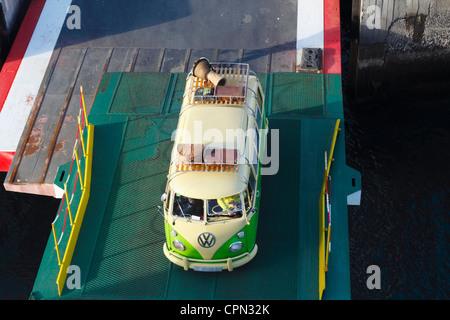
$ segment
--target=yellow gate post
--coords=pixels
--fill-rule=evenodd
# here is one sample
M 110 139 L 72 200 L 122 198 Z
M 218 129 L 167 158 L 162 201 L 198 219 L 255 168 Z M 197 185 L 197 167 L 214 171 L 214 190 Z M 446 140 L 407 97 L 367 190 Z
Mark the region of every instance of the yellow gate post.
M 320 227 L 319 236 L 319 299 L 322 299 L 322 295 L 325 288 L 325 275 L 328 270 L 328 265 L 329 253 L 331 237 L 330 238 L 331 225 L 329 225 L 327 229 L 325 226 L 325 211 L 326 213 L 325 202 L 326 188 L 330 170 L 333 159 L 334 150 L 337 138 L 338 133 L 341 129 L 340 128 L 340 119 L 337 119 L 332 139 L 329 158 L 327 160 L 327 154 L 325 150 L 325 174 L 322 186 L 321 194 L 319 200 L 319 229 Z M 327 232 L 327 237 L 325 240 L 325 232 Z
M 52 230 L 54 237 L 55 245 L 55 249 L 57 253 L 58 263 L 58 265 L 62 265 L 59 249 L 58 245 L 57 238 L 54 225 L 52 222 Z
M 64 183 L 65 198 L 66 198 L 67 207 L 69 214 L 70 222 L 71 226 L 73 226 L 73 222 L 72 213 L 70 205 L 70 201 L 68 195 L 67 189 L 67 185 L 68 184 Z

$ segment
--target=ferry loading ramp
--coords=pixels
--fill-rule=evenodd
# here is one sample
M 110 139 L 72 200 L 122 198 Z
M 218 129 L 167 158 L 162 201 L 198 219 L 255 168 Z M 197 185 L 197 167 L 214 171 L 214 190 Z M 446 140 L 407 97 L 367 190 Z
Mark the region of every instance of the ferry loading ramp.
M 341 79 L 337 74 L 285 73 L 258 74 L 266 95 L 270 130 L 278 133 L 278 140 L 269 133 L 269 148 L 273 162 L 277 144 L 280 162 L 267 164 L 278 166 L 276 173 L 262 177 L 262 194 L 257 239 L 259 252 L 252 262 L 231 272 L 209 273 L 186 271 L 165 259 L 162 249 L 165 240 L 163 219 L 157 209 L 165 186 L 172 144 L 171 136 L 176 127 L 185 84 L 186 73 L 118 73 L 104 74 L 88 118 L 94 128 L 92 171 L 89 199 L 71 263 L 79 268 L 81 276 L 81 288 L 69 289 L 65 284 L 60 297 L 56 283 L 59 267 L 52 233 L 49 239 L 31 296 L 32 299 L 260 299 L 319 299 L 319 259 L 320 225 L 319 203 L 324 175 L 324 152 L 330 149 L 337 119 L 343 119 Z M 360 189 L 359 174 L 345 164 L 345 134 L 342 120 L 336 142 L 331 172 L 331 202 L 333 206 L 333 228 L 324 299 L 350 299 L 350 277 L 347 220 L 347 196 Z
M 81 268 L 81 288 L 72 290 L 64 286 L 60 296 L 55 282 L 60 269 L 51 234 L 30 299 L 77 299 L 132 298 L 155 299 L 315 299 L 319 297 L 318 279 L 319 275 L 320 217 L 316 214 L 324 172 L 324 151 L 329 151 L 336 120 L 343 120 L 340 63 L 339 0 L 310 1 L 306 0 L 280 2 L 260 1 L 260 8 L 250 1 L 190 1 L 122 1 L 106 2 L 82 0 L 41 1 L 43 10 L 35 31 L 1 112 L 3 144 L 0 149 L 0 155 L 6 153 L 11 164 L 4 184 L 7 190 L 63 197 L 55 222 L 59 236 L 66 220 L 66 237 L 71 228 L 62 191 L 67 172 L 77 172 L 74 162 L 63 165 L 73 157 L 80 103 L 80 85 L 84 87 L 89 121 L 94 127 L 92 137 L 91 174 L 89 202 L 80 192 L 71 196 L 72 217 L 79 232 L 73 247 L 65 252 L 66 238 L 60 237 L 61 257 L 73 249 L 70 265 Z M 188 272 L 170 265 L 162 253 L 163 221 L 156 209 L 165 183 L 171 145 L 170 136 L 176 124 L 184 88 L 184 80 L 192 62 L 200 56 L 207 56 L 211 61 L 247 62 L 260 78 L 265 90 L 270 128 L 278 131 L 278 143 L 269 146 L 269 151 L 279 146 L 279 166 L 276 174 L 263 176 L 261 212 L 258 234 L 259 253 L 252 263 L 231 273 L 203 274 Z M 345 166 L 344 121 L 340 121 L 331 173 L 331 201 L 333 208 L 332 246 L 324 298 L 350 298 L 346 196 L 359 190 L 359 174 Z M 296 74 L 301 48 L 323 48 L 323 74 Z M 69 5 L 79 6 L 82 16 L 82 29 L 66 29 L 67 9 Z M 238 33 L 232 30 L 220 36 L 209 30 L 223 19 L 238 27 Z M 75 208 L 85 206 L 82 226 L 76 224 L 78 212 Z M 79 188 L 80 182 L 68 176 L 67 189 Z M 27 120 L 27 111 L 20 119 L 16 116 L 19 110 L 32 110 Z M 86 171 L 88 161 L 81 160 L 79 171 Z M 89 135 L 84 131 L 83 137 L 89 142 Z M 80 142 L 77 157 L 82 155 Z

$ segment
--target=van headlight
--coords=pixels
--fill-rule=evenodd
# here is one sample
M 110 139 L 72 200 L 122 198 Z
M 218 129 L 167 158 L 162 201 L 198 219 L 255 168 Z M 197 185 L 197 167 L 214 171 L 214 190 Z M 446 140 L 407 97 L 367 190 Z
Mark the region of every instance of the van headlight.
M 186 249 L 184 245 L 181 241 L 177 240 L 175 240 L 173 241 L 173 245 L 177 250 L 182 251 L 184 251 Z
M 235 242 L 230 245 L 229 250 L 232 252 L 237 252 L 241 250 L 243 246 L 242 242 L 240 241 L 236 242 Z

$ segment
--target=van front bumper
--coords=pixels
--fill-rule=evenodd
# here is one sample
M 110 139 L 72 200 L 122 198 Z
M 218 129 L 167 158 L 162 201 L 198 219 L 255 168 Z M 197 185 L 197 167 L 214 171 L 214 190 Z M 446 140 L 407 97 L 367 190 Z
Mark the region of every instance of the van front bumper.
M 239 267 L 247 263 L 252 260 L 255 256 L 258 250 L 258 246 L 256 244 L 251 252 L 246 252 L 238 256 L 226 259 L 210 260 L 193 259 L 182 256 L 174 252 L 168 250 L 166 243 L 164 243 L 163 249 L 166 257 L 173 263 L 184 268 L 186 271 L 190 269 L 197 271 L 210 272 L 226 270 L 231 271 L 235 268 Z

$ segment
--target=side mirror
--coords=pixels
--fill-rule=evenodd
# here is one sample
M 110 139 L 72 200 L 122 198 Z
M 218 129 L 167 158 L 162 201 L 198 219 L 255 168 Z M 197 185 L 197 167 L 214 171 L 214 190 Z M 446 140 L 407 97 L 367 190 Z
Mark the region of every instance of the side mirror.
M 165 193 L 164 192 L 161 196 L 161 201 L 164 202 L 165 202 L 167 198 L 167 194 Z

